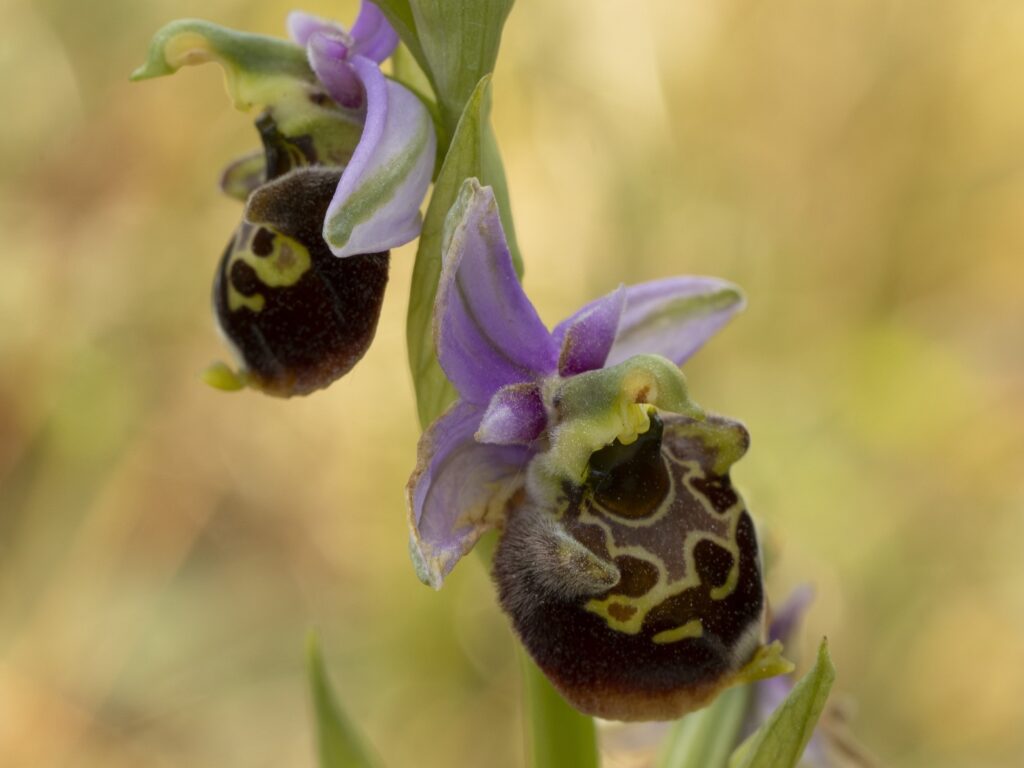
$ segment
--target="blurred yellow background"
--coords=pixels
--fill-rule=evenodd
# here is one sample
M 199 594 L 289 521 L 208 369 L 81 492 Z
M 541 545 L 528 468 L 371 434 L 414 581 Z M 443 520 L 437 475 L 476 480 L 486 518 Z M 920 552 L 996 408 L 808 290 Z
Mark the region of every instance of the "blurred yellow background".
M 803 580 L 818 586 L 803 645 L 829 634 L 843 691 L 860 704 L 855 730 L 887 766 L 1024 766 L 1024 3 L 1007 0 L 520 0 L 509 21 L 495 84 L 494 124 L 504 152 L 529 291 L 549 324 L 617 285 L 678 273 L 719 274 L 745 287 L 750 308 L 686 367 L 693 393 L 702 404 L 746 422 L 754 445 L 734 474 L 776 551 L 769 585 L 776 600 Z M 417 428 L 405 360 L 404 321 L 413 250 L 397 250 L 378 338 L 362 364 L 328 391 L 294 402 L 208 390 L 196 375 L 225 352 L 213 331 L 208 302 L 213 269 L 241 210 L 215 187 L 221 166 L 257 143 L 249 118 L 231 111 L 214 66 L 135 86 L 126 81 L 157 27 L 176 16 L 200 16 L 234 27 L 281 35 L 289 4 L 275 0 L 1 0 L 0 54 L 0 477 L 0 764 L 6 768 L 314 765 L 303 665 L 304 635 L 317 627 L 339 696 L 390 766 L 520 766 L 522 759 L 515 647 L 479 561 L 467 559 L 440 594 L 419 585 L 408 562 L 403 486 L 413 463 Z M 311 0 L 306 10 L 351 22 L 356 3 Z

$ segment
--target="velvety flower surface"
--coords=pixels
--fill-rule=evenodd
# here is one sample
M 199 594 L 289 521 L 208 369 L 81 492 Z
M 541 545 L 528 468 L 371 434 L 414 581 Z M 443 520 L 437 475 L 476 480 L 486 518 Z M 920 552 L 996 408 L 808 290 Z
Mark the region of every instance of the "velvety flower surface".
M 776 647 L 764 648 L 764 603 L 758 548 L 752 521 L 729 480 L 728 468 L 745 452 L 749 438 L 741 424 L 705 412 L 690 400 L 679 366 L 743 305 L 737 288 L 716 278 L 672 278 L 619 289 L 583 307 L 549 332 L 517 281 L 492 192 L 469 179 L 448 217 L 434 323 L 438 359 L 461 398 L 424 433 L 409 491 L 412 556 L 422 579 L 435 587 L 488 528 L 502 528 L 494 569 L 499 598 L 529 653 L 562 693 L 582 711 L 617 720 L 672 718 L 706 703 L 726 684 L 776 673 L 785 667 Z
M 259 108 L 256 124 L 264 148 L 232 163 L 221 176 L 224 192 L 246 203 L 242 222 L 221 258 L 212 294 L 219 327 L 242 368 L 236 375 L 223 366 L 215 367 L 207 381 L 227 389 L 248 385 L 278 396 L 302 395 L 328 385 L 358 362 L 373 339 L 387 281 L 389 249 L 416 238 L 421 225 L 419 207 L 430 182 L 435 155 L 434 123 L 418 97 L 383 75 L 379 65 L 397 46 L 397 36 L 374 3 L 364 2 L 351 33 L 334 23 L 295 11 L 287 20 L 294 42 L 238 32 L 199 20 L 174 21 L 155 35 L 146 64 L 133 75 L 136 80 L 168 74 L 185 65 L 216 61 L 224 67 L 229 94 L 239 109 Z

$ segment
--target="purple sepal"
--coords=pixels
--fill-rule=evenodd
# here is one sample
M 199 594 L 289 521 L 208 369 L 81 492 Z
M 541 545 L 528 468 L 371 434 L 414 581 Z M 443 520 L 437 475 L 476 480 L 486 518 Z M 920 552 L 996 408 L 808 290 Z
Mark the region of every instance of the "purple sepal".
M 531 382 L 504 386 L 496 392 L 487 407 L 475 436 L 477 441 L 483 443 L 507 445 L 513 444 L 528 445 L 541 435 L 547 424 L 546 410 L 539 387 Z
M 449 215 L 442 270 L 435 305 L 434 330 L 440 364 L 464 400 L 485 406 L 497 390 L 506 385 L 537 380 L 553 371 L 557 363 L 557 347 L 519 283 L 501 224 L 493 191 L 472 179 L 466 181 Z
M 293 11 L 288 14 L 286 21 L 286 27 L 292 40 L 301 46 L 306 46 L 311 36 L 317 32 L 323 32 L 338 37 L 347 42 L 350 40 L 343 27 L 335 22 L 301 11 Z
M 435 158 L 436 137 L 430 115 L 418 97 L 397 82 L 387 79 L 374 62 L 361 56 L 352 56 L 349 60 L 365 90 L 366 98 L 366 117 L 362 135 L 349 164 L 345 169 L 325 218 L 324 237 L 334 254 L 340 257 L 379 252 L 407 243 L 419 235 L 421 224 L 420 206 L 431 180 Z
M 626 287 L 625 308 L 620 319 L 615 340 L 604 364 L 608 368 L 639 354 L 658 354 L 681 365 L 745 305 L 742 294 L 736 286 L 726 281 L 704 277 L 674 277 Z M 570 322 L 591 310 L 603 298 L 587 305 L 565 323 Z
M 615 291 L 591 303 L 555 328 L 552 335 L 561 346 L 558 368 L 560 374 L 564 377 L 599 369 L 603 366 L 614 343 L 626 300 L 626 289 L 621 286 Z
M 399 37 L 384 15 L 374 3 L 364 0 L 361 4 L 359 13 L 351 32 L 353 43 L 353 53 L 364 56 L 380 64 L 397 48 Z
M 460 401 L 433 423 L 419 440 L 417 465 L 407 487 L 414 558 L 421 568 L 420 578 L 437 589 L 459 559 L 469 551 L 482 534 L 492 527 L 501 514 L 531 454 L 527 447 L 478 444 L 473 437 L 480 423 L 483 408 Z

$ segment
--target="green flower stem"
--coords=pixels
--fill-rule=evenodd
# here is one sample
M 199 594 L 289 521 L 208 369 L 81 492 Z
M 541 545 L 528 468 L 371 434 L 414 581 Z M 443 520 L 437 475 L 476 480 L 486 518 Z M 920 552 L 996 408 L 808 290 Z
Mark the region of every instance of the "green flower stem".
M 593 719 L 580 713 L 571 707 L 556 690 L 524 651 L 520 656 L 526 707 L 524 718 L 527 740 L 527 767 L 532 768 L 597 768 L 600 764 L 597 747 L 596 731 Z

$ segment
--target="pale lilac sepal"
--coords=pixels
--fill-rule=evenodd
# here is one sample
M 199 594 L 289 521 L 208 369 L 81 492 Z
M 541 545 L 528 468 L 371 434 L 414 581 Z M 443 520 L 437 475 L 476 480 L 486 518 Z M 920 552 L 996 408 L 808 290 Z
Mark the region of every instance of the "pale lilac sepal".
M 398 45 L 399 37 L 384 15 L 374 3 L 363 0 L 355 23 L 351 31 L 351 35 L 353 42 L 353 53 L 364 56 L 378 63 L 383 62 L 394 50 Z
M 615 340 L 626 298 L 626 289 L 621 285 L 617 290 L 591 303 L 555 328 L 553 335 L 556 341 L 560 343 L 559 374 L 565 377 L 588 371 L 600 369 L 604 364 Z
M 554 371 L 557 363 L 557 347 L 524 291 L 516 275 L 492 190 L 482 186 L 474 179 L 467 179 L 448 217 L 442 269 L 435 306 L 434 327 L 439 363 L 464 400 L 485 406 L 497 390 L 509 384 L 534 381 Z
M 478 442 L 508 445 L 513 444 L 528 445 L 540 436 L 547 424 L 546 411 L 540 389 L 535 383 L 520 383 L 506 386 L 497 391 L 492 398 L 484 414 L 475 437 Z
M 727 281 L 704 277 L 677 277 L 653 281 L 626 288 L 626 302 L 615 340 L 605 362 L 605 366 L 614 366 L 638 354 L 658 354 L 681 365 L 732 318 L 745 304 L 739 288 Z M 593 303 L 576 314 L 577 317 L 589 309 Z
M 437 589 L 459 559 L 469 551 L 482 534 L 492 527 L 521 478 L 522 468 L 529 459 L 530 451 L 527 447 L 490 445 L 475 442 L 473 436 L 479 426 L 482 408 L 460 401 L 433 423 L 419 440 L 417 465 L 407 487 L 412 536 L 411 549 L 422 580 Z
M 348 36 L 343 27 L 335 22 L 301 11 L 293 11 L 288 14 L 286 21 L 286 28 L 292 40 L 301 46 L 306 46 L 311 36 L 316 32 L 324 32 L 348 41 Z
M 347 60 L 348 48 L 345 41 L 336 35 L 318 29 L 310 35 L 306 44 L 307 56 L 310 66 L 333 100 L 346 108 L 353 109 L 360 107 L 364 101 L 363 87 L 351 63 Z
M 431 118 L 420 99 L 401 85 L 384 77 L 376 63 L 362 56 L 354 56 L 349 59 L 366 92 L 366 118 L 362 135 L 349 164 L 344 171 L 326 216 L 323 235 L 333 253 L 340 257 L 385 251 L 410 241 L 418 236 L 422 222 L 420 206 L 431 180 L 435 156 L 436 139 Z

